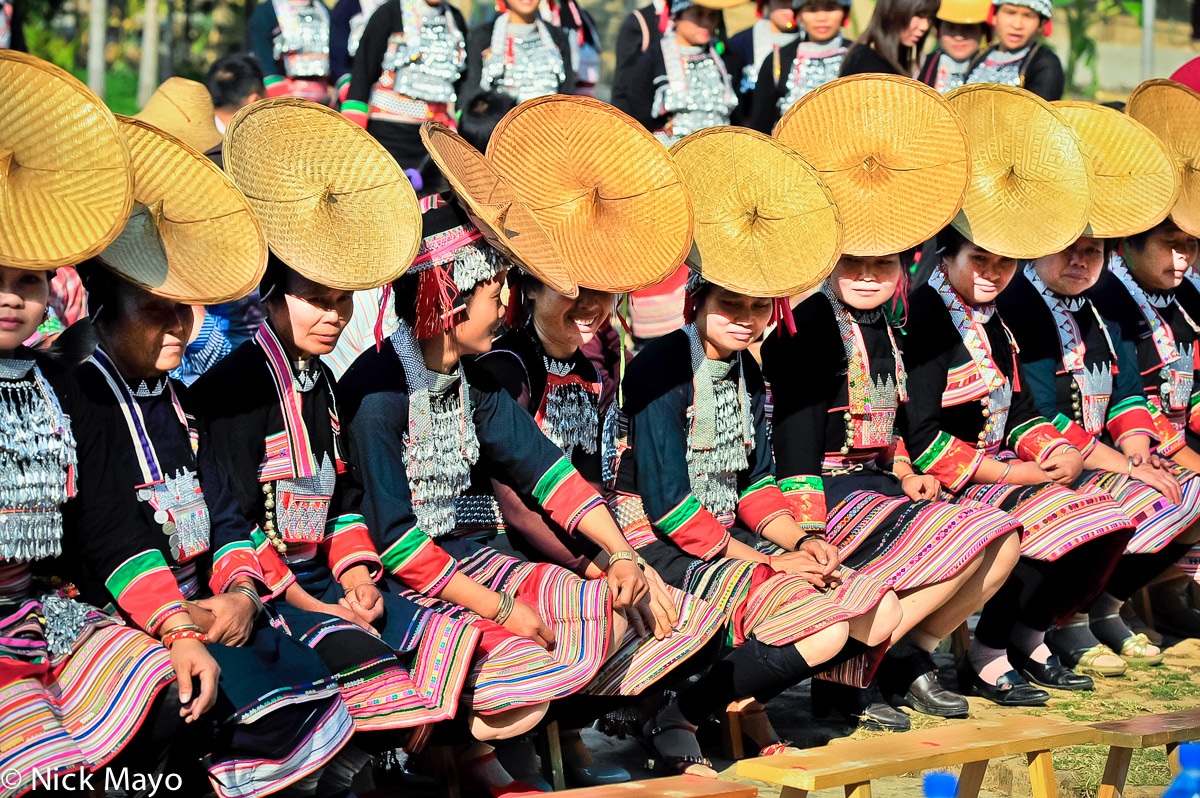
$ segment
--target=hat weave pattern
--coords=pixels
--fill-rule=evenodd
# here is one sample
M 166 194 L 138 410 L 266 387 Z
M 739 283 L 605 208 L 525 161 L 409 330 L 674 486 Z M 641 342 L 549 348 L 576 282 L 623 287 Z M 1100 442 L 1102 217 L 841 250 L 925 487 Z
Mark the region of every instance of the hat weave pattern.
M 216 126 L 212 99 L 206 87 L 200 83 L 179 77 L 171 77 L 157 88 L 146 105 L 134 118 L 149 123 L 202 153 L 207 152 L 222 142 L 222 135 Z
M 129 152 L 119 132 L 117 122 L 100 99 L 69 73 L 37 58 L 11 50 L 0 50 L 0 265 L 30 269 L 49 269 L 78 263 L 102 250 L 122 229 L 133 205 Z
M 1181 191 L 1170 215 L 1175 224 L 1192 236 L 1200 236 L 1200 93 L 1178 82 L 1156 78 L 1141 84 L 1130 94 L 1126 112 L 1157 135 L 1177 159 L 1181 182 Z

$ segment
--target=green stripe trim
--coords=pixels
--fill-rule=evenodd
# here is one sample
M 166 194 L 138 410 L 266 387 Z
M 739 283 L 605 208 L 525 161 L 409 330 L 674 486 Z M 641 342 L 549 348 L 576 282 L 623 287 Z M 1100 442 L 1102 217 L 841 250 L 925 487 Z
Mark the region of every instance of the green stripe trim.
M 261 548 L 263 545 L 268 543 L 268 539 L 265 533 L 257 525 L 251 534 L 250 539 L 255 548 Z
M 430 538 L 415 525 L 409 531 L 385 551 L 380 558 L 382 563 L 389 573 L 397 573 Z
M 249 541 L 243 540 L 230 543 L 218 550 L 213 557 L 213 562 L 218 562 L 223 557 L 237 550 L 245 550 L 250 552 L 254 552 L 254 547 Z
M 744 499 L 751 494 L 757 491 L 774 486 L 775 486 L 775 482 L 774 478 L 770 476 L 766 476 L 748 487 L 741 495 L 739 499 Z
M 343 113 L 347 111 L 356 111 L 365 114 L 369 114 L 369 108 L 368 104 L 360 101 L 352 101 L 348 100 L 341 104 L 341 110 Z
M 928 472 L 933 465 L 951 446 L 955 438 L 945 431 L 940 431 L 935 439 L 913 462 L 921 472 Z
M 1064 432 L 1071 427 L 1071 420 L 1061 413 L 1058 413 L 1051 421 L 1054 427 L 1061 432 Z
M 264 77 L 264 87 L 269 87 L 284 81 L 284 77 L 277 75 L 268 75 Z
M 119 599 L 122 594 L 134 580 L 143 574 L 158 568 L 168 568 L 167 564 L 161 552 L 157 551 L 144 551 L 124 563 L 113 572 L 104 583 L 111 594 Z
M 533 490 L 534 498 L 544 507 L 546 502 L 550 495 L 575 469 L 565 456 L 560 458 L 543 475 Z
M 794 476 L 785 478 L 778 481 L 779 486 L 782 492 L 786 493 L 805 490 L 810 491 L 824 491 L 823 478 L 819 476 L 805 475 L 800 476 Z
M 1013 429 L 1008 437 L 1009 443 L 1015 448 L 1020 440 L 1033 429 L 1043 423 L 1048 423 L 1044 417 L 1038 416 L 1027 421 Z
M 326 526 L 327 533 L 335 534 L 352 525 L 365 525 L 365 519 L 361 514 L 347 513 L 336 518 L 328 520 Z
M 1124 412 L 1141 408 L 1148 410 L 1147 403 L 1143 397 L 1131 396 L 1111 406 L 1109 410 L 1109 419 L 1113 418 Z M 1192 398 L 1192 403 L 1196 403 L 1200 398 L 1200 394 Z
M 687 497 L 675 508 L 655 525 L 660 528 L 670 536 L 694 517 L 703 509 L 699 501 L 694 495 L 689 493 Z

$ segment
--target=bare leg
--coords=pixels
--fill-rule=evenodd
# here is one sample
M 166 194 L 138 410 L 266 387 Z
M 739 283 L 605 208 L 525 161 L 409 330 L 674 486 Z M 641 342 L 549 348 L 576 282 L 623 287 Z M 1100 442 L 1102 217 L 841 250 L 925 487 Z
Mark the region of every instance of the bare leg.
M 549 706 L 549 702 L 530 706 L 517 708 L 494 714 L 482 714 L 472 711 L 468 716 L 468 727 L 475 740 L 484 741 L 506 739 L 526 733 L 538 724 L 545 716 Z
M 1020 538 L 1014 531 L 989 544 L 975 561 L 979 566 L 972 576 L 964 582 L 950 600 L 914 626 L 925 634 L 919 637 L 941 640 L 948 636 L 991 598 L 1005 582 L 1020 556 Z
M 890 640 L 894 631 L 902 622 L 904 613 L 900 599 L 893 593 L 888 593 L 880 603 L 872 611 L 853 619 L 848 622 L 850 637 L 869 646 L 875 646 Z

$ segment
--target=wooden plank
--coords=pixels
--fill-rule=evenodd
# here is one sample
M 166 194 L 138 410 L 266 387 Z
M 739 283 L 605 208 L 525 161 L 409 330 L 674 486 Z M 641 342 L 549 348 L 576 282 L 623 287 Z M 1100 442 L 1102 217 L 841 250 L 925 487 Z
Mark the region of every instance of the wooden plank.
M 959 775 L 958 783 L 957 798 L 977 798 L 979 792 L 986 773 L 987 766 L 990 760 L 985 759 L 964 764 Z
M 1200 740 L 1200 708 L 1170 713 L 1140 716 L 1126 720 L 1094 724 L 1093 728 L 1099 732 L 1098 742 L 1106 745 L 1137 749 Z
M 1096 798 L 1121 798 L 1123 793 L 1131 760 L 1133 749 L 1114 746 L 1110 750 L 1098 792 Z
M 1051 750 L 1044 750 L 1027 753 L 1030 774 L 1033 798 L 1057 798 L 1058 795 Z
M 787 786 L 783 786 L 781 789 L 779 798 L 807 798 L 808 794 L 808 791 L 793 787 Z
M 1173 778 L 1179 775 L 1182 770 L 1179 761 L 1178 742 L 1166 743 L 1166 750 L 1170 774 Z
M 958 722 L 927 730 L 913 731 L 883 739 L 835 742 L 821 748 L 796 753 L 743 760 L 736 765 L 739 776 L 811 791 L 911 772 L 939 768 L 987 759 L 1094 742 L 1097 733 L 1090 727 L 1021 715 L 999 720 Z
M 736 702 L 729 704 L 725 714 L 725 721 L 721 726 L 722 750 L 726 759 L 739 760 L 745 757 L 743 734 L 741 726 L 741 713 Z
M 846 798 L 872 798 L 870 781 L 845 785 L 845 794 Z
M 542 760 L 543 777 L 549 782 L 555 791 L 562 791 L 566 789 L 565 775 L 561 747 L 561 741 L 559 725 L 557 721 L 552 721 L 543 728 L 537 736 L 539 755 Z
M 573 789 L 554 793 L 568 798 L 756 798 L 758 790 L 755 786 L 714 779 L 684 775 L 595 787 Z

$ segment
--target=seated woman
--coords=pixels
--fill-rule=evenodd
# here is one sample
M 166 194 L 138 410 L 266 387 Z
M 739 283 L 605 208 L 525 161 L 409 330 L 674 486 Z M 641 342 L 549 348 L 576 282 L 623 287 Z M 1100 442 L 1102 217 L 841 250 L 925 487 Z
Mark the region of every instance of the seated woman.
M 110 433 L 69 371 L 45 352 L 35 352 L 22 345 L 47 317 L 51 277 L 57 266 L 75 263 L 109 243 L 124 227 L 132 198 L 129 155 L 111 113 L 87 88 L 58 68 L 22 53 L 0 50 L 0 79 L 7 85 L 38 86 L 56 101 L 47 107 L 37 136 L 21 136 L 9 125 L 0 131 L 0 148 L 26 163 L 37 162 L 43 167 L 12 187 L 9 202 L 0 206 L 0 225 L 6 231 L 0 254 L 0 428 L 0 662 L 0 763 L 5 797 L 24 794 L 53 772 L 93 773 L 115 758 L 142 773 L 161 773 L 171 741 L 214 706 L 217 666 L 198 640 L 181 638 L 167 651 L 152 634 L 167 634 L 186 621 L 181 604 L 158 601 L 150 584 L 129 585 L 150 635 L 106 612 L 73 599 L 70 585 L 54 588 L 34 579 L 34 570 L 53 569 L 53 557 L 92 555 L 138 527 L 134 500 L 113 477 Z M 33 214 L 12 211 L 35 203 L 57 208 L 69 222 L 34 221 Z M 18 119 L 23 98 L 8 92 L 0 100 L 0 116 Z
M 1065 79 L 1062 64 L 1055 52 L 1039 39 L 1043 27 L 1048 35 L 1053 6 L 1049 0 L 1008 0 L 994 3 L 992 15 L 996 43 L 975 56 L 968 67 L 965 83 L 995 83 L 1019 86 L 1049 101 L 1057 101 L 1063 97 Z
M 735 117 L 742 125 L 750 117 L 751 98 L 763 63 L 769 58 L 778 62 L 779 52 L 803 36 L 792 0 L 756 0 L 756 22 L 728 39 L 723 56 L 739 101 L 739 106 Z
M 821 182 L 794 152 L 760 134 L 736 129 L 697 134 L 672 150 L 697 208 L 696 248 L 690 261 L 702 268 L 689 279 L 689 323 L 681 330 L 654 341 L 629 365 L 623 383 L 617 513 L 628 536 L 667 583 L 721 607 L 729 622 L 723 659 L 645 727 L 649 743 L 674 769 L 697 772 L 704 763 L 694 732 L 712 713 L 735 701 L 742 704 L 743 728 L 761 754 L 777 753 L 785 747 L 765 715 L 765 702 L 826 666 L 842 664 L 841 678 L 858 683 L 868 680 L 878 657 L 858 656 L 885 643 L 902 618 L 898 600 L 881 580 L 840 567 L 835 547 L 803 533 L 776 484 L 765 412 L 766 390 L 757 365 L 747 351 L 773 317 L 774 296 L 795 293 L 822 276 L 812 265 L 831 261 L 839 239 L 836 212 Z M 745 227 L 713 224 L 711 220 L 742 216 L 782 219 L 783 223 Z M 760 169 L 783 177 L 775 181 L 744 180 L 735 192 L 715 189 L 734 185 L 732 174 L 757 175 Z M 791 552 L 772 557 L 755 548 L 765 539 L 781 544 Z M 797 218 L 797 207 L 818 208 Z
M 905 617 L 891 637 L 894 644 L 907 634 L 917 649 L 900 670 L 884 669 L 880 679 L 892 677 L 903 700 L 919 712 L 949 717 L 968 715 L 967 699 L 940 685 L 931 652 L 1001 587 L 1019 557 L 1019 522 L 1007 514 L 985 507 L 966 508 L 936 500 L 941 489 L 935 478 L 914 472 L 902 438 L 896 432 L 896 418 L 908 397 L 908 380 L 889 317 L 895 310 L 902 268 L 898 254 L 843 256 L 819 292 L 794 309 L 796 335 L 772 335 L 763 346 L 764 372 L 774 396 L 773 443 L 780 485 L 801 527 L 837 546 L 842 565 L 882 578 L 898 592 Z
M 106 558 L 82 560 L 80 585 L 84 595 L 133 608 L 125 583 L 153 584 L 160 603 L 170 598 L 175 606 L 187 606 L 197 635 L 221 667 L 217 688 L 219 715 L 214 717 L 210 778 L 220 795 L 265 795 L 308 776 L 309 790 L 317 789 L 319 771 L 349 741 L 354 727 L 330 673 L 315 652 L 272 627 L 259 594 L 272 595 L 249 540 L 251 528 L 239 514 L 211 446 L 202 438 L 183 385 L 166 376 L 180 362 L 194 316 L 187 303 L 202 305 L 252 286 L 267 254 L 247 201 L 217 166 L 181 148 L 146 124 L 129 121 L 121 129 L 131 147 L 139 207 L 160 203 L 175 209 L 183 189 L 205 199 L 204 220 L 213 208 L 221 208 L 219 236 L 251 243 L 223 256 L 210 250 L 181 210 L 172 211 L 171 222 L 193 237 L 175 235 L 168 250 L 156 235 L 123 235 L 97 258 L 80 266 L 100 346 L 76 374 L 82 387 L 97 402 L 98 416 L 115 433 L 111 451 L 113 476 L 138 503 L 140 522 L 106 545 Z M 158 251 L 170 252 L 163 266 L 166 277 L 152 292 L 131 282 L 139 264 L 153 260 Z M 346 790 L 353 774 L 338 766 L 325 775 L 324 792 L 338 779 Z M 162 193 L 150 193 L 165 162 L 175 165 Z M 220 263 L 219 273 L 197 278 L 197 267 L 209 268 Z M 118 562 L 122 580 L 101 579 Z M 147 224 L 141 212 L 135 213 L 128 230 Z
M 690 0 L 673 0 L 670 4 L 670 24 L 658 43 L 650 46 L 641 54 L 636 67 L 628 72 L 622 85 L 614 88 L 614 98 L 618 107 L 643 125 L 665 145 L 670 146 L 692 132 L 715 126 L 728 125 L 739 101 L 717 46 L 716 31 L 722 19 L 718 5 Z
M 555 94 L 574 94 L 576 90 L 576 74 L 570 41 L 564 29 L 543 20 L 539 12 L 540 0 L 500 0 L 497 4 L 498 15 L 493 21 L 474 27 L 468 36 L 466 50 L 466 71 L 457 103 L 459 110 L 470 108 L 475 95 L 491 91 L 509 95 L 519 103 L 538 97 Z
M 310 106 L 298 108 L 285 100 L 260 104 L 229 127 L 225 162 L 236 182 L 259 189 L 263 170 L 323 181 L 329 200 L 323 205 L 305 207 L 303 218 L 290 224 L 278 207 L 295 208 L 270 190 L 252 190 L 254 207 L 266 224 L 267 241 L 298 266 L 294 270 L 271 252 L 260 287 L 266 318 L 254 340 L 241 346 L 198 381 L 192 390 L 212 446 L 255 547 L 274 600 L 269 605 L 296 638 L 314 648 L 337 678 L 358 732 L 416 729 L 455 716 L 479 633 L 466 622 L 439 615 L 377 583 L 383 567 L 363 521 L 360 490 L 348 475 L 337 388 L 321 357 L 331 352 L 352 311 L 352 290 L 367 290 L 393 277 L 405 257 L 404 241 L 414 242 L 418 213 L 415 196 L 397 166 L 365 132 L 334 112 Z M 385 212 L 391 222 L 387 233 L 356 257 L 327 245 L 333 231 L 369 231 L 368 218 Z M 314 156 L 309 160 L 262 147 L 260 137 L 282 130 Z M 370 744 L 393 747 L 394 733 L 374 736 Z M 350 171 L 350 163 L 373 165 L 371 170 Z M 355 196 L 355 202 L 336 200 L 341 192 Z M 275 192 L 288 190 L 274 181 Z
M 1014 334 L 1028 386 L 1042 415 L 1050 419 L 1085 455 L 1085 467 L 1097 471 L 1081 488 L 1104 491 L 1114 497 L 1138 529 L 1098 601 L 1085 613 L 1048 635 L 1048 644 L 1067 664 L 1083 666 L 1109 676 L 1125 667 L 1105 667 L 1114 649 L 1126 663 L 1159 664 L 1164 655 L 1144 634 L 1134 634 L 1119 617 L 1120 606 L 1136 592 L 1180 560 L 1200 537 L 1200 478 L 1151 454 L 1157 435 L 1140 377 L 1135 344 L 1124 339 L 1119 325 L 1102 317 L 1087 295 L 1105 269 L 1106 241 L 1127 232 L 1139 232 L 1167 212 L 1174 197 L 1176 167 L 1164 146 L 1124 114 L 1100 106 L 1077 103 L 1058 108 L 1079 134 L 1091 157 L 1106 166 L 1121 165 L 1098 182 L 1088 233 L 1063 250 L 1027 264 L 996 302 Z M 1136 203 L 1122 201 L 1130 190 L 1143 199 Z
M 1038 412 L 1006 326 L 995 311 L 994 301 L 1016 272 L 1016 258 L 1039 258 L 1070 240 L 1086 223 L 1094 184 L 1088 162 L 1079 147 L 1063 147 L 1054 155 L 1021 144 L 1037 137 L 1017 138 L 1020 126 L 1043 135 L 1069 134 L 1065 123 L 1041 99 L 1003 87 L 975 86 L 962 88 L 951 97 L 972 141 L 997 142 L 993 147 L 972 147 L 972 178 L 961 215 L 937 237 L 941 262 L 926 285 L 913 292 L 904 347 L 910 390 L 907 439 L 916 469 L 936 477 L 957 503 L 983 503 L 1010 513 L 1023 523 L 1022 556 L 1007 583 L 985 604 L 959 683 L 974 693 L 1006 705 L 1042 704 L 1050 695 L 1026 682 L 1062 689 L 1090 689 L 1093 681 L 1064 667 L 1044 644 L 1045 630 L 1091 604 L 1109 577 L 1133 531 L 1133 523 L 1107 494 L 1073 491 L 1090 478 L 1077 447 Z M 998 167 L 1015 177 L 999 186 L 984 177 Z
M 849 17 L 850 5 L 839 0 L 806 0 L 796 10 L 803 32 L 800 38 L 775 50 L 762 60 L 749 98 L 743 102 L 746 112 L 742 124 L 769 135 L 778 121 L 794 103 L 811 91 L 839 77 L 848 45 L 841 32 Z
M 982 43 L 990 37 L 989 11 L 991 7 L 990 0 L 943 0 L 934 23 L 938 46 L 926 56 L 917 78 L 943 94 L 963 84 L 973 57 L 979 52 Z

